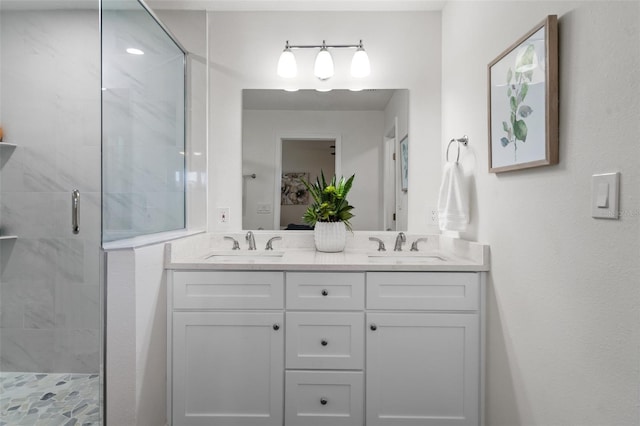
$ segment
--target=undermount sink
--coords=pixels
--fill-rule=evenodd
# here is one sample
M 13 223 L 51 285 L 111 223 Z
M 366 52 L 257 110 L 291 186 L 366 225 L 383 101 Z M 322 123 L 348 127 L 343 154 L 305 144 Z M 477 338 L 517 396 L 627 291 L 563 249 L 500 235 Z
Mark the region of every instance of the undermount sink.
M 389 251 L 377 251 L 367 253 L 369 261 L 383 263 L 393 262 L 398 263 L 415 263 L 430 262 L 447 261 L 447 259 L 439 255 L 412 251 L 403 252 Z
M 221 250 L 212 252 L 204 258 L 206 259 L 218 262 L 258 262 L 256 261 L 265 262 L 275 262 L 280 261 L 285 251 L 266 250 L 262 251 L 252 250 Z

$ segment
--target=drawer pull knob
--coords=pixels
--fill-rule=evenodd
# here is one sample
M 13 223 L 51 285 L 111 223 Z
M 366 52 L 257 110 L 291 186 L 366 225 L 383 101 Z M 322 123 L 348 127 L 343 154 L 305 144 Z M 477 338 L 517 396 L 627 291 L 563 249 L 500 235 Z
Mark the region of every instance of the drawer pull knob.
M 277 331 L 280 329 L 280 325 L 278 323 L 274 323 L 276 324 L 273 324 L 273 329 Z
M 327 405 L 328 401 L 325 397 L 321 397 L 320 401 L 321 405 Z
M 321 292 L 322 296 L 328 296 L 329 293 L 327 289 L 323 289 Z
M 322 341 L 321 339 L 321 344 L 322 346 L 326 346 L 328 345 L 328 341 L 324 339 Z
M 372 324 L 371 323 L 370 328 L 372 331 L 376 331 L 377 330 L 377 326 L 376 324 Z

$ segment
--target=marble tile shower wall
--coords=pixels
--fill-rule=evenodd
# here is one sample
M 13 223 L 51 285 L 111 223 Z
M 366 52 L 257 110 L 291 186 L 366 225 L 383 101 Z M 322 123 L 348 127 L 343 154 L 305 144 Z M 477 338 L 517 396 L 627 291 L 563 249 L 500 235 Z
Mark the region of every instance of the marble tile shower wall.
M 105 10 L 103 18 L 103 72 L 105 89 L 103 93 L 104 219 L 104 240 L 109 241 L 141 235 L 184 228 L 185 222 L 184 165 L 185 159 L 184 136 L 184 61 L 182 53 L 146 12 Z M 138 46 L 145 50 L 145 55 L 123 54 L 124 47 Z
M 19 236 L 16 241 L 0 241 L 0 370 L 12 371 L 86 373 L 97 372 L 99 367 L 100 317 L 99 265 L 100 229 L 100 38 L 97 10 L 31 11 L 2 11 L 0 15 L 1 46 L 0 98 L 5 140 L 19 145 L 9 154 L 2 152 L 0 175 L 0 232 Z M 71 233 L 71 192 L 75 188 L 81 192 L 80 235 Z

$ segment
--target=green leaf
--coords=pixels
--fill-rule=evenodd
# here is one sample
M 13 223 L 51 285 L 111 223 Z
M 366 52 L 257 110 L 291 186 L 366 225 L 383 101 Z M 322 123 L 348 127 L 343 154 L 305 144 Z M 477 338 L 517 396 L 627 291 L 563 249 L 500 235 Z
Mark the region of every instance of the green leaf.
M 529 86 L 526 82 L 522 84 L 520 92 L 517 100 L 518 104 L 522 102 L 528 93 Z
M 525 48 L 524 52 L 522 51 L 519 52 L 516 59 L 516 64 L 515 68 L 518 70 L 524 68 L 533 64 L 533 61 L 535 52 L 535 48 L 533 44 L 530 44 Z
M 511 68 L 509 68 L 507 74 L 507 83 L 508 85 L 511 81 L 513 76 L 513 72 L 512 72 Z
M 503 129 L 505 132 L 509 132 L 510 128 L 507 122 L 503 121 L 502 123 L 503 127 Z
M 517 108 L 516 98 L 512 96 L 510 98 L 510 104 L 512 112 L 516 112 Z
M 532 108 L 527 105 L 523 105 L 521 106 L 520 107 L 518 113 L 521 117 L 525 118 L 529 116 L 533 112 Z
M 512 93 L 512 90 L 510 86 L 507 91 L 507 97 L 511 97 Z
M 515 127 L 516 117 L 516 116 L 515 112 L 512 112 L 510 116 L 510 120 L 512 127 Z
M 530 81 L 532 80 L 533 74 L 533 70 L 529 71 L 528 71 L 524 73 L 525 77 Z
M 501 139 L 501 143 L 503 147 L 505 147 L 510 143 L 509 139 L 505 138 L 507 137 L 502 137 Z
M 522 142 L 526 142 L 527 135 L 528 129 L 526 124 L 523 120 L 519 120 L 515 122 L 514 129 L 514 134 L 517 140 L 521 140 Z

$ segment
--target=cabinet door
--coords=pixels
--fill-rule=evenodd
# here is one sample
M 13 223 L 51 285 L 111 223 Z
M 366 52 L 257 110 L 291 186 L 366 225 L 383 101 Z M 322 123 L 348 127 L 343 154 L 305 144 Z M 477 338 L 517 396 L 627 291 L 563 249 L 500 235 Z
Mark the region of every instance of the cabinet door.
M 210 426 L 220 425 L 229 426 L 282 426 L 283 416 L 284 346 L 283 313 L 249 312 L 173 312 L 173 360 L 172 364 L 173 392 L 173 426 L 205 425 Z
M 480 381 L 479 350 L 479 317 L 473 314 L 381 313 L 368 313 L 367 317 L 366 370 L 366 414 L 367 426 L 466 426 L 479 424 L 479 385 Z

